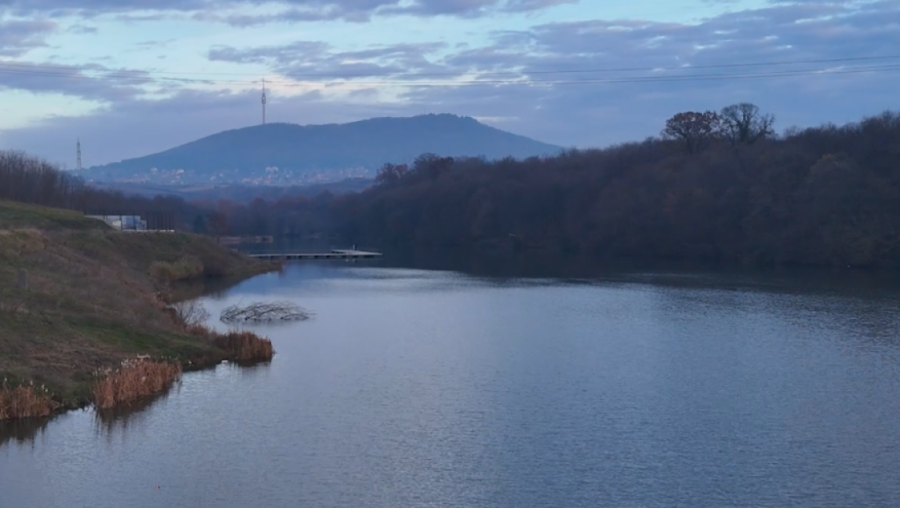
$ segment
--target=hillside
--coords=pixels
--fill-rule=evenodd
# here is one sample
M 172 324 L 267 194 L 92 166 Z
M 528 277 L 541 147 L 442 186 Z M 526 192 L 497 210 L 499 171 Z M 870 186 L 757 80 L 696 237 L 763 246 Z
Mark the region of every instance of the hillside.
M 141 181 L 158 184 L 248 183 L 266 185 L 295 185 L 340 180 L 344 178 L 373 176 L 375 171 L 385 163 L 407 162 L 424 153 L 433 153 L 444 156 L 483 156 L 490 160 L 511 156 L 517 158 L 557 153 L 561 148 L 484 125 L 472 118 L 442 114 L 400 118 L 378 118 L 344 124 L 302 126 L 293 124 L 267 124 L 222 132 L 155 154 L 87 169 L 83 176 L 94 181 Z
M 122 360 L 140 354 L 171 357 L 199 364 L 215 361 L 228 355 L 199 336 L 191 334 L 166 310 L 160 294 L 161 286 L 151 275 L 152 268 L 164 263 L 177 263 L 187 257 L 197 260 L 197 276 L 248 275 L 273 268 L 219 246 L 207 237 L 175 233 L 123 233 L 111 230 L 103 222 L 83 217 L 80 213 L 0 201 L 0 378 L 4 383 L 34 382 L 35 386 L 46 385 L 59 403 L 68 408 L 86 403 L 94 370 L 117 365 Z M 18 283 L 23 272 L 27 281 L 24 288 Z

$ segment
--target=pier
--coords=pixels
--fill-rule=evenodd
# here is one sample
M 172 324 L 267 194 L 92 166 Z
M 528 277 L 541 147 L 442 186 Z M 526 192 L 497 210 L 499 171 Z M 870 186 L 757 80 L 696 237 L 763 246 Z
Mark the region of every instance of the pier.
M 278 260 L 282 261 L 293 260 L 334 259 L 367 259 L 380 257 L 383 255 L 379 252 L 363 251 L 349 249 L 345 250 L 339 249 L 334 249 L 329 252 L 321 253 L 311 253 L 307 252 L 299 253 L 258 253 L 248 254 L 250 257 L 267 260 Z

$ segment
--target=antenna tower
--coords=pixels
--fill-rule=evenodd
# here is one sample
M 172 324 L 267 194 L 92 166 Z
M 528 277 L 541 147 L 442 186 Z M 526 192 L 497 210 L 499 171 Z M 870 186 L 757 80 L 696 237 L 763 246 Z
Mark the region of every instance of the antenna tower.
M 262 124 L 265 125 L 266 123 L 266 104 L 267 100 L 266 96 L 265 79 L 262 79 L 262 95 L 261 99 L 262 107 Z
M 77 143 L 77 161 L 76 166 L 78 171 L 82 170 L 82 153 L 81 149 L 80 138 L 78 138 Z

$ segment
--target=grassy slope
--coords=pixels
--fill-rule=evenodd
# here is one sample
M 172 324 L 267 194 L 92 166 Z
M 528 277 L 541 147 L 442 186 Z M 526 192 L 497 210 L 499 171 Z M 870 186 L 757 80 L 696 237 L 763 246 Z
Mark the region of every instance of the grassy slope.
M 220 247 L 208 238 L 180 233 L 124 233 L 113 231 L 100 221 L 86 218 L 77 213 L 0 201 L 0 377 L 46 383 L 71 406 L 87 397 L 91 371 L 99 367 L 115 365 L 123 359 L 138 354 L 174 356 L 195 362 L 216 361 L 223 353 L 186 332 L 164 309 L 164 305 L 157 297 L 157 286 L 148 274 L 148 268 L 153 261 L 174 262 L 187 255 L 200 259 L 206 274 L 219 276 L 257 273 L 270 268 L 246 257 Z M 27 271 L 29 290 L 21 290 L 16 286 L 20 270 Z

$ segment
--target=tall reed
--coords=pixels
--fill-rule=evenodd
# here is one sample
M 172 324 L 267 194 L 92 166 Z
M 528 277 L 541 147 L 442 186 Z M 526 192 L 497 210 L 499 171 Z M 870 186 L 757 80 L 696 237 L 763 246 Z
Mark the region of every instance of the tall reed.
M 182 370 L 181 364 L 137 358 L 123 361 L 121 365 L 115 369 L 107 368 L 96 371 L 93 392 L 94 403 L 97 408 L 103 409 L 110 408 L 118 404 L 131 401 L 157 393 L 169 388 L 175 380 L 180 378 Z
M 272 359 L 274 352 L 271 341 L 260 337 L 253 332 L 245 331 L 231 331 L 224 334 L 215 334 L 212 338 L 212 343 L 217 347 L 227 352 L 234 360 L 239 362 L 268 361 Z
M 51 398 L 49 390 L 45 386 L 37 387 L 31 385 L 9 386 L 5 380 L 0 387 L 0 420 L 40 417 L 49 416 L 56 407 L 55 403 Z
M 239 362 L 255 362 L 270 361 L 274 355 L 274 351 L 271 341 L 252 332 L 233 330 L 223 333 L 214 330 L 204 325 L 194 324 L 185 326 L 186 331 L 194 335 L 205 338 L 211 345 L 225 352 L 228 359 Z

